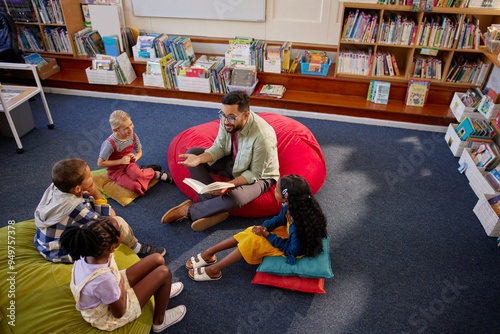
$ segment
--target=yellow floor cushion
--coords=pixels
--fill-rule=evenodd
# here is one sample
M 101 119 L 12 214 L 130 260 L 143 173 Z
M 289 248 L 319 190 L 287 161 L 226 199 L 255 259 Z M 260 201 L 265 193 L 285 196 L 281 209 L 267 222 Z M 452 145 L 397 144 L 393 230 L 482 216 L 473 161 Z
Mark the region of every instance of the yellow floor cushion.
M 140 195 L 136 193 L 119 185 L 110 180 L 107 174 L 106 169 L 100 169 L 102 170 L 93 171 L 93 176 L 94 182 L 100 191 L 108 197 L 110 197 L 116 201 L 124 207 L 129 204 Z M 153 186 L 160 180 L 154 179 L 150 181 L 148 186 L 148 190 Z
M 85 322 L 80 313 L 75 307 L 75 302 L 69 287 L 72 265 L 51 263 L 43 258 L 33 244 L 36 227 L 33 219 L 8 226 L 0 229 L 0 290 L 2 294 L 0 301 L 0 333 L 37 333 L 41 331 L 47 333 L 103 333 Z M 154 312 L 153 299 L 142 309 L 142 315 L 135 321 L 113 332 L 114 333 L 150 333 L 152 325 Z M 115 252 L 115 258 L 119 269 L 125 269 L 139 261 L 138 256 L 128 247 L 122 244 Z

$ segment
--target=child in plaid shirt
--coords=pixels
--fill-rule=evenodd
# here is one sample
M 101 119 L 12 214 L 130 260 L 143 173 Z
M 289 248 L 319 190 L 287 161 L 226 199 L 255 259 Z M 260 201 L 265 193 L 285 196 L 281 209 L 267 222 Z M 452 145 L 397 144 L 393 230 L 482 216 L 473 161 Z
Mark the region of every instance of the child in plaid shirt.
M 93 181 L 92 173 L 86 162 L 80 159 L 65 159 L 56 163 L 52 170 L 52 183 L 45 192 L 35 212 L 35 223 L 37 227 L 33 242 L 43 257 L 52 262 L 72 263 L 74 261 L 69 254 L 60 248 L 59 239 L 66 226 L 85 224 L 102 216 L 109 216 L 114 217 L 120 226 L 123 236 L 122 243 L 130 247 L 141 257 L 154 253 L 166 254 L 166 250 L 162 247 L 155 247 L 145 244 L 140 244 L 135 237 L 131 228 L 123 218 L 116 216 L 114 211 L 100 193 Z

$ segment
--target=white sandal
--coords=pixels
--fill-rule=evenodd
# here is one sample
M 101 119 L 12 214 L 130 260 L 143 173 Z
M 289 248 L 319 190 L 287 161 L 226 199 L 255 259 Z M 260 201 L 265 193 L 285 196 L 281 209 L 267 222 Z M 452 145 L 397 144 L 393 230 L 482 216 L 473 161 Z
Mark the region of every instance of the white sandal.
M 197 281 L 207 281 L 218 280 L 222 277 L 222 273 L 221 272 L 219 276 L 213 278 L 208 275 L 205 271 L 205 267 L 201 267 L 200 269 L 199 267 L 200 274 L 198 274 L 198 269 L 195 269 L 189 270 L 189 276 L 192 280 Z
M 186 267 L 188 270 L 195 269 L 207 266 L 213 264 L 217 262 L 217 258 L 213 259 L 215 260 L 206 261 L 201 257 L 201 253 L 200 253 L 195 257 L 191 257 L 186 263 Z M 191 265 L 191 266 L 188 265 L 190 261 Z

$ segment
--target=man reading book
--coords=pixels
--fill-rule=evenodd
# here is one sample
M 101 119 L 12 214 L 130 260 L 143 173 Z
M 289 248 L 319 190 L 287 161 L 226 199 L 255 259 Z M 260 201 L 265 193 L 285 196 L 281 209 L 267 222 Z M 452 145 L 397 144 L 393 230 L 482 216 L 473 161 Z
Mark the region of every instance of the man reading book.
M 188 218 L 193 222 L 191 226 L 193 230 L 199 231 L 204 230 L 227 219 L 230 211 L 237 209 L 252 201 L 267 192 L 270 188 L 279 178 L 279 167 L 276 135 L 274 129 L 263 119 L 249 109 L 249 96 L 243 91 L 234 91 L 229 93 L 222 98 L 222 108 L 219 112 L 220 124 L 218 135 L 210 148 L 191 148 L 185 153 L 178 156 L 182 159 L 178 163 L 187 167 L 191 177 L 207 185 L 212 182 L 211 173 L 224 176 L 231 180 L 227 181 L 234 184 L 234 188 L 213 191 L 208 194 L 198 194 L 199 202 L 195 203 L 190 200 L 184 202 L 166 212 L 162 218 L 162 223 L 168 223 Z

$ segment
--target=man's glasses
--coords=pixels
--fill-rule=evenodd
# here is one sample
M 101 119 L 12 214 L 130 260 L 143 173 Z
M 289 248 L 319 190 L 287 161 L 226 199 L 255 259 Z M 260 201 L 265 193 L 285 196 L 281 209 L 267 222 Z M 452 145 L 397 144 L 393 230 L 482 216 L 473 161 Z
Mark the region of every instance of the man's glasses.
M 236 117 L 228 116 L 225 115 L 222 110 L 219 110 L 218 115 L 220 119 L 224 121 L 227 120 L 228 123 L 231 124 L 235 124 L 235 122 L 238 118 L 244 114 L 245 113 L 242 113 Z

